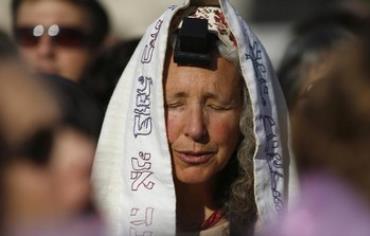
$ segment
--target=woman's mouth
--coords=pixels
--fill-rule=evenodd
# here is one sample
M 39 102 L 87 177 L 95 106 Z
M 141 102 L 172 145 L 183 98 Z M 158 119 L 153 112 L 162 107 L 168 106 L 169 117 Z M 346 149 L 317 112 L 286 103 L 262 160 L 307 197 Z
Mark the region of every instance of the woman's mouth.
M 57 74 L 57 68 L 56 70 L 55 66 L 43 64 L 44 65 L 39 65 L 36 69 L 37 72 L 43 74 Z
M 184 151 L 176 151 L 176 157 L 177 155 L 179 159 L 188 164 L 193 165 L 198 165 L 206 163 L 214 156 L 215 152 L 202 152 Z

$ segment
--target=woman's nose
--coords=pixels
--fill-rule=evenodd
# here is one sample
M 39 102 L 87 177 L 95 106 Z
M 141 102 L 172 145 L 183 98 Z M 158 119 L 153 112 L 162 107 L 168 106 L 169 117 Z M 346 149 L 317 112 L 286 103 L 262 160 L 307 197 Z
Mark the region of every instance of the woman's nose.
M 50 57 L 53 55 L 54 51 L 54 46 L 52 40 L 52 38 L 48 36 L 43 35 L 40 39 L 38 44 L 37 46 L 37 50 L 39 55 L 45 57 Z
M 193 140 L 197 142 L 203 143 L 208 141 L 208 134 L 206 122 L 206 116 L 201 108 L 202 107 L 198 107 L 190 109 L 189 115 L 185 118 L 186 122 L 185 135 Z

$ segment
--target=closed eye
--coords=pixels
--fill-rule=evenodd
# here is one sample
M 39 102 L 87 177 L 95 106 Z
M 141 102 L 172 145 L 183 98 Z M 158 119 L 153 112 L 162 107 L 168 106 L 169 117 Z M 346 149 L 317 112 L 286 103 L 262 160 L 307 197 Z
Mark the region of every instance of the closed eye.
M 207 108 L 209 108 L 216 111 L 225 111 L 230 110 L 234 107 L 230 106 L 219 105 L 213 104 L 209 104 L 208 103 Z
M 174 103 L 167 103 L 165 104 L 165 108 L 169 109 L 173 109 L 180 108 L 184 105 L 182 102 L 176 102 Z

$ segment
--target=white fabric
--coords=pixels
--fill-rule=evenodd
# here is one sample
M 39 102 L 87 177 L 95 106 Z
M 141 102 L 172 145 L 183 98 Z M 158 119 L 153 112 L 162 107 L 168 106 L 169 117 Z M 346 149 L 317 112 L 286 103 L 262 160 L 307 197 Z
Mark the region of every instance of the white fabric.
M 96 190 L 97 202 L 111 229 L 111 235 L 174 235 L 176 231 L 176 200 L 172 175 L 171 160 L 166 134 L 162 81 L 163 77 L 163 70 L 169 27 L 171 20 L 178 10 L 186 7 L 190 4 L 188 0 L 182 7 L 170 6 L 165 13 L 148 28 L 124 72 L 112 97 L 107 111 L 94 162 L 92 180 Z M 290 189 L 295 189 L 287 185 L 290 181 L 289 153 L 287 147 L 287 111 L 279 85 L 263 47 L 244 21 L 235 12 L 227 0 L 220 0 L 220 4 L 232 31 L 237 41 L 242 71 L 252 101 L 257 148 L 255 155 L 255 196 L 261 224 L 268 221 L 282 207 Z

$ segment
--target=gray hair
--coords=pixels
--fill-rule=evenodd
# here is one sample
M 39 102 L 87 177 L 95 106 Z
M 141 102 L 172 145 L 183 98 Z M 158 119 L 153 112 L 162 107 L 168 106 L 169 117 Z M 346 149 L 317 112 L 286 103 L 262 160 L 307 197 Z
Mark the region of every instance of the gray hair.
M 238 164 L 238 176 L 233 180 L 229 189 L 229 197 L 225 203 L 225 208 L 231 224 L 231 235 L 237 235 L 240 233 L 244 233 L 248 230 L 252 230 L 256 219 L 256 205 L 254 195 L 254 176 L 253 159 L 256 143 L 254 132 L 253 115 L 253 111 L 249 91 L 243 78 L 243 106 L 239 124 L 240 130 L 243 137 L 238 147 L 237 146 L 236 156 Z M 228 47 L 219 40 L 217 43 L 217 49 L 221 56 L 234 64 L 240 73 L 241 79 L 243 77 L 239 60 L 238 49 L 234 47 Z
M 241 141 L 237 149 L 236 155 L 238 163 L 238 175 L 231 184 L 230 190 L 230 195 L 227 203 L 226 204 L 226 208 L 229 215 L 231 226 L 234 230 L 233 235 L 242 232 L 246 233 L 246 230 L 252 230 L 256 219 L 256 205 L 254 195 L 254 171 L 253 158 L 256 146 L 256 141 L 254 133 L 253 112 L 250 97 L 246 86 L 244 83 L 243 90 L 243 101 L 244 99 L 243 107 L 239 123 L 240 129 L 243 136 Z

